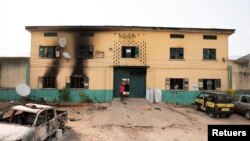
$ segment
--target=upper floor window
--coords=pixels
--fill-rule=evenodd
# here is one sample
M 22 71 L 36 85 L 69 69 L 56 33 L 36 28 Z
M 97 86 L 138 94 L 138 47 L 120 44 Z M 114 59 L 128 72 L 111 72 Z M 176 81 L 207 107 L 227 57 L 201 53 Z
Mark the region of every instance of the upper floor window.
M 44 35 L 44 37 L 57 37 L 58 35 L 58 33 L 56 32 L 45 32 Z
M 217 40 L 217 36 L 215 35 L 203 35 L 203 39 L 208 40 Z
M 93 46 L 88 45 L 86 46 L 80 46 L 78 50 L 78 57 L 81 58 L 90 59 L 88 58 L 93 58 Z
M 39 48 L 39 57 L 46 58 L 53 58 L 60 57 L 60 54 L 59 47 L 53 46 L 44 46 L 40 45 Z
M 203 59 L 206 60 L 216 60 L 216 49 L 212 49 L 204 48 L 203 51 Z
M 38 82 L 39 86 L 37 87 L 42 88 L 55 88 L 56 87 L 55 83 L 56 85 L 55 77 L 47 76 L 49 77 L 40 77 L 38 78 L 39 84 Z
M 184 52 L 183 48 L 170 48 L 170 59 L 183 59 L 184 57 Z
M 184 34 L 170 34 L 170 38 L 184 38 Z
M 137 58 L 139 55 L 139 47 L 135 46 L 123 46 L 122 49 L 122 58 Z

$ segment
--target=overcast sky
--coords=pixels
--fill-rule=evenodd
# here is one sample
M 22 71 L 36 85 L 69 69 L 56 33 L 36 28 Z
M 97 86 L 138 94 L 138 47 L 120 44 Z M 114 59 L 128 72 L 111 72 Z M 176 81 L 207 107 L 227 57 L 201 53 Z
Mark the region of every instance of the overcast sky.
M 0 0 L 0 56 L 30 56 L 30 33 L 25 30 L 25 26 L 32 25 L 32 26 L 43 25 L 109 25 L 142 26 L 182 27 L 213 28 L 225 28 L 236 29 L 235 33 L 229 37 L 229 54 L 230 58 L 236 58 L 246 55 L 250 53 L 250 0 Z

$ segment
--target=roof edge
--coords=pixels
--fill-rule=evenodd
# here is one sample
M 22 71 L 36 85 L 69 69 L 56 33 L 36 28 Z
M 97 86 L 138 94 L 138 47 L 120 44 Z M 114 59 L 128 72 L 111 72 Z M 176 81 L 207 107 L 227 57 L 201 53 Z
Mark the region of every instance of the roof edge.
M 195 28 L 177 27 L 162 27 L 144 26 L 106 26 L 108 25 L 102 26 L 91 26 L 85 25 L 87 26 L 25 26 L 25 29 L 31 32 L 31 31 L 35 31 L 54 30 L 71 30 L 75 31 L 80 30 L 94 30 L 98 31 L 111 30 L 136 30 L 151 31 L 155 30 L 160 31 L 168 31 L 185 32 L 198 32 L 221 33 L 232 35 L 235 31 L 235 29 L 229 29 L 211 28 Z

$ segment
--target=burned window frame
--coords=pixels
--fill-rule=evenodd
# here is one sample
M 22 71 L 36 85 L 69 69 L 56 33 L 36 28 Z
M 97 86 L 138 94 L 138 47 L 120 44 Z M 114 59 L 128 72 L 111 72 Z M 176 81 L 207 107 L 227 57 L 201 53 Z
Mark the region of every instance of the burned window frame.
M 91 45 L 82 45 L 78 47 L 78 51 L 77 58 L 88 59 L 92 59 L 94 55 L 94 47 Z
M 121 49 L 121 57 L 124 58 L 138 58 L 139 56 L 139 47 L 137 46 L 122 46 Z M 128 50 L 131 50 L 131 53 L 128 53 Z
M 38 87 L 41 88 L 45 89 L 48 88 L 56 88 L 56 77 L 52 76 L 44 76 L 42 77 L 38 77 Z
M 217 56 L 216 58 L 216 49 L 214 48 L 203 48 L 203 60 L 216 60 Z
M 171 47 L 170 50 L 170 59 L 173 60 L 178 59 L 176 60 L 180 59 L 183 60 L 184 58 L 184 48 L 178 47 Z
M 66 77 L 66 86 L 67 88 L 78 89 L 89 89 L 89 77 L 85 76 L 73 76 L 69 77 Z M 79 82 L 76 82 L 77 81 Z
M 45 59 L 52 59 L 59 58 L 60 56 L 60 47 L 58 46 L 48 46 L 40 45 L 39 48 L 39 57 Z

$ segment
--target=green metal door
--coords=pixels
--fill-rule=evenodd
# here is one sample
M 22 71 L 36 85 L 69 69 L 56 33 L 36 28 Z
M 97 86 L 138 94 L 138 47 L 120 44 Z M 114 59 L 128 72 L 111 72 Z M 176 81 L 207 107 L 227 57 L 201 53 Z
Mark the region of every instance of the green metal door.
M 118 97 L 120 96 L 119 91 L 119 86 L 123 78 L 128 79 L 129 79 L 129 97 L 138 98 L 145 98 L 146 92 L 146 69 L 145 67 L 141 68 L 135 67 L 115 67 L 114 70 L 114 83 L 113 87 L 114 89 L 113 93 L 114 97 Z

